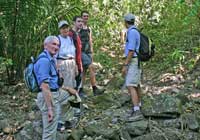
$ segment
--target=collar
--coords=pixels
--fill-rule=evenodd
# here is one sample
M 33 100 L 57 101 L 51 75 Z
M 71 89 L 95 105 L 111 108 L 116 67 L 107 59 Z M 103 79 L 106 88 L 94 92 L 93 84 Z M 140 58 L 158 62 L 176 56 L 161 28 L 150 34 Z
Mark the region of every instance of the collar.
M 137 26 L 133 25 L 129 27 L 128 30 L 128 31 L 132 29 L 133 28 L 137 28 L 135 27 Z
M 52 61 L 53 60 L 54 62 L 54 57 L 51 56 L 49 52 L 45 49 L 44 52 L 50 61 Z

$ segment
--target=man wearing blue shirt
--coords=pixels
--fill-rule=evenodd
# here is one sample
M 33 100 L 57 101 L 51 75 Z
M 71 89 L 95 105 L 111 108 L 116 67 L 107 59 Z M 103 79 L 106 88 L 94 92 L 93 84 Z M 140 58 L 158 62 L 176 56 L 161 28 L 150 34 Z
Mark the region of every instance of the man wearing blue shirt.
M 77 91 L 71 88 L 67 87 L 62 88 L 65 90 L 58 89 L 60 88 L 60 87 L 58 83 L 58 78 L 59 80 L 58 73 L 56 67 L 56 62 L 54 57 L 57 53 L 59 49 L 59 41 L 57 37 L 55 36 L 48 36 L 44 41 L 44 51 L 39 55 L 40 59 L 36 62 L 34 66 L 34 70 L 41 92 L 38 93 L 37 100 L 37 104 L 42 113 L 43 129 L 42 140 L 56 140 L 56 136 L 58 121 L 59 118 L 61 113 L 61 103 L 65 101 L 66 101 L 69 96 L 69 93 L 75 96 L 76 92 Z
M 127 31 L 126 43 L 124 52 L 126 57 L 122 70 L 122 73 L 125 77 L 125 83 L 129 93 L 131 96 L 131 98 L 133 106 L 130 113 L 129 117 L 142 117 L 142 115 L 140 111 L 139 99 L 140 95 L 139 96 L 140 87 L 140 83 L 141 71 L 138 65 L 138 59 L 136 51 L 137 52 L 138 52 L 140 44 L 140 35 L 135 26 L 134 27 L 135 17 L 134 15 L 129 13 L 124 16 L 125 25 L 128 30 Z

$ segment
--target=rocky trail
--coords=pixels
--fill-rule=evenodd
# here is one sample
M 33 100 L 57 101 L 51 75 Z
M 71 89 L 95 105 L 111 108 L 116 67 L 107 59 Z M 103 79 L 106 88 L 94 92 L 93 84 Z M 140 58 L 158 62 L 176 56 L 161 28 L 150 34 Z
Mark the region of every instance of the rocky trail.
M 74 122 L 76 128 L 68 129 L 62 132 L 58 132 L 58 139 L 61 140 L 200 140 L 200 134 L 199 130 L 200 124 L 200 95 L 199 84 L 196 80 L 200 74 L 198 67 L 195 70 L 184 75 L 168 73 L 161 73 L 155 77 L 156 74 L 145 73 L 142 88 L 142 112 L 145 118 L 129 121 L 126 117 L 127 111 L 131 108 L 130 98 L 125 89 L 121 90 L 121 85 L 123 85 L 123 80 L 118 73 L 109 78 L 101 81 L 102 87 L 107 89 L 102 96 L 92 96 L 89 89 L 88 92 L 90 96 L 82 102 L 81 108 L 82 112 L 80 117 L 80 121 L 74 121 L 73 116 L 73 109 L 68 105 L 64 106 L 66 120 Z M 0 140 L 41 140 L 42 129 L 41 115 L 34 101 L 36 95 L 28 92 L 22 83 L 14 86 L 7 86 L 1 85 L 0 112 Z

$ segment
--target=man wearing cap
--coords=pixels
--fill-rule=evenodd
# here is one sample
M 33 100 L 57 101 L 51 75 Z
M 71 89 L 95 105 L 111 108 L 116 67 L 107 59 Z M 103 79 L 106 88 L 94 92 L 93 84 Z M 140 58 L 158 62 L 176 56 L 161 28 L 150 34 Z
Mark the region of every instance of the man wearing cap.
M 66 86 L 74 88 L 76 87 L 76 83 L 75 78 L 78 73 L 76 62 L 76 49 L 73 40 L 69 35 L 69 25 L 67 21 L 63 20 L 58 23 L 59 31 L 60 29 L 60 35 L 58 35 L 59 43 L 60 43 L 60 47 L 59 51 L 57 55 L 57 64 L 60 75 L 64 78 L 64 82 L 63 85 Z
M 43 130 L 42 136 L 42 140 L 56 140 L 56 135 L 58 123 L 60 117 L 61 111 L 61 105 L 63 102 L 67 102 L 68 98 L 70 94 L 75 95 L 77 91 L 72 88 L 68 87 L 64 87 L 60 88 L 58 72 L 57 73 L 56 65 L 55 56 L 59 49 L 59 41 L 57 37 L 55 36 L 49 36 L 45 38 L 44 43 L 44 50 L 39 56 L 38 60 L 34 65 L 34 72 L 36 76 L 37 81 L 41 91 L 38 93 L 37 98 L 37 102 L 36 102 L 42 114 Z
M 134 24 L 135 22 L 135 17 L 133 14 L 129 13 L 124 16 L 125 25 L 128 30 L 127 31 L 126 43 L 124 52 L 126 57 L 124 64 L 123 63 L 122 73 L 125 77 L 125 83 L 129 93 L 131 96 L 131 98 L 133 106 L 129 115 L 129 117 L 136 117 L 141 116 L 142 118 L 142 115 L 140 111 L 139 99 L 140 95 L 140 85 L 141 71 L 138 65 L 138 59 L 136 51 L 137 52 L 138 52 L 140 44 L 140 35 L 136 28 Z

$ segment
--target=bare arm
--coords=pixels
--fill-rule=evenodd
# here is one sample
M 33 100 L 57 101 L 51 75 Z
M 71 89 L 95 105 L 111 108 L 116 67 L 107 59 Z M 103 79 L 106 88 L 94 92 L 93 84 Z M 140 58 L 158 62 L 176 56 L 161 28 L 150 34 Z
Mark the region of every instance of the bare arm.
M 134 51 L 130 50 L 132 51 L 129 50 L 128 56 L 127 56 L 125 61 L 123 65 L 122 71 L 122 75 L 125 76 L 127 72 L 127 67 L 131 60 L 134 53 Z
M 129 50 L 128 55 L 126 58 L 124 65 L 128 65 L 130 62 L 133 56 L 134 52 L 133 50 Z
M 92 36 L 92 32 L 91 28 L 89 28 L 90 32 L 89 33 L 89 42 L 92 55 L 92 62 L 93 60 L 93 43 Z
M 75 95 L 76 95 L 77 91 L 74 89 L 70 87 L 62 87 L 62 89 L 67 91 L 68 92 L 70 93 L 68 94 Z

